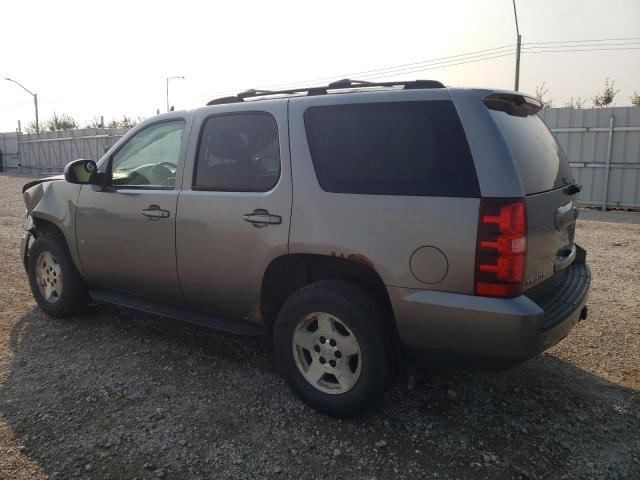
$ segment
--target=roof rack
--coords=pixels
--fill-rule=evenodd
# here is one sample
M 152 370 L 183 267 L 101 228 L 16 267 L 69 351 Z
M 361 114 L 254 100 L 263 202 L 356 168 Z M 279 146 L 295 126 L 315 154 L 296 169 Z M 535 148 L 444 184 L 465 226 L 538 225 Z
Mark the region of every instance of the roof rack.
M 282 90 L 272 90 L 252 89 L 241 92 L 234 96 L 223 97 L 212 100 L 207 103 L 208 106 L 241 102 L 251 98 L 268 97 L 280 95 L 284 96 L 304 93 L 308 96 L 319 95 L 325 95 L 331 90 L 378 87 L 403 87 L 404 90 L 415 89 L 446 88 L 441 82 L 433 80 L 398 81 L 382 82 L 372 82 L 359 80 L 343 79 L 328 84 L 328 86 L 304 87 Z

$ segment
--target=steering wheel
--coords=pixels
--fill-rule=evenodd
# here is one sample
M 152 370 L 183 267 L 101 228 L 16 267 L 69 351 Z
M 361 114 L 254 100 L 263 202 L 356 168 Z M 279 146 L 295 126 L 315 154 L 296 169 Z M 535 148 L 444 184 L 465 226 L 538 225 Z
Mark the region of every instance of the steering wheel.
M 166 167 L 167 167 L 172 170 L 177 170 L 177 165 L 171 162 L 167 161 L 163 161 L 156 165 L 160 165 Z
M 175 176 L 175 172 L 163 164 L 169 163 L 171 162 L 161 162 L 163 163 L 156 164 L 150 169 L 148 175 L 150 184 L 165 185 L 168 179 Z

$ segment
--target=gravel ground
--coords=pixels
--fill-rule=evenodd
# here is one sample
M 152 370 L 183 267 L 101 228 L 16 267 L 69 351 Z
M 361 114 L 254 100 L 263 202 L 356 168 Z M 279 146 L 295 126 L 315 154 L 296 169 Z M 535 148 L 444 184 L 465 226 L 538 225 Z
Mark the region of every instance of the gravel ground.
M 593 275 L 589 320 L 580 323 L 560 345 L 521 366 L 504 373 L 445 372 L 422 374 L 414 391 L 392 390 L 378 409 L 354 420 L 340 421 L 317 414 L 298 401 L 275 372 L 268 341 L 230 338 L 199 328 L 149 316 L 97 307 L 77 318 L 61 320 L 46 317 L 35 307 L 17 253 L 25 214 L 19 188 L 27 179 L 0 175 L 0 479 L 81 478 L 323 478 L 501 478 L 544 479 L 640 478 L 640 221 L 613 223 L 619 214 L 584 214 L 577 227 L 578 242 L 588 249 Z

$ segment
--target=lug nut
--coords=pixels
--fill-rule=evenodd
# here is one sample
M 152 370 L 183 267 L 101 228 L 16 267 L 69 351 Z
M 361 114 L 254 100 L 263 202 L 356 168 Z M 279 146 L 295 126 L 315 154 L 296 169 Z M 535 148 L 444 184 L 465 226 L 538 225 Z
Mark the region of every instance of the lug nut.
M 315 352 L 319 353 L 320 351 L 320 347 L 317 345 L 315 345 L 314 348 Z
M 329 342 L 332 347 L 335 347 L 336 346 L 336 342 L 335 339 L 331 339 L 330 342 Z
M 331 367 L 335 367 L 336 365 L 336 364 L 335 360 L 330 360 L 329 365 L 330 363 Z
M 326 342 L 326 338 L 323 336 L 322 335 L 319 339 L 320 343 L 324 344 Z
M 319 361 L 321 364 L 325 364 L 326 362 L 325 358 L 324 357 L 320 357 Z
M 342 355 L 340 351 L 336 351 L 335 353 L 335 357 L 339 359 L 343 356 Z

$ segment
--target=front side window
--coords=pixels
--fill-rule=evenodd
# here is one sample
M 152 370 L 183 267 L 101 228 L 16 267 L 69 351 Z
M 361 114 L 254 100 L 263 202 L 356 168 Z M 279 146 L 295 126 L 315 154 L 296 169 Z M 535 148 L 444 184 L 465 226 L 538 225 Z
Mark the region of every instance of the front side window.
M 177 120 L 149 126 L 134 136 L 113 156 L 112 165 L 112 186 L 157 187 L 166 188 L 175 186 L 175 179 L 185 122 L 181 120 Z
M 225 191 L 251 191 L 262 192 L 270 190 L 277 183 L 280 173 L 280 159 L 277 124 L 271 115 L 264 113 L 242 113 L 210 117 L 204 125 L 199 144 L 194 182 L 194 189 Z
M 309 107 L 305 112 L 304 117 L 309 147 L 319 183 L 322 189 L 329 192 L 361 194 L 466 197 L 479 197 L 479 188 L 475 168 L 465 134 L 453 103 L 449 101 L 415 101 L 349 104 Z

